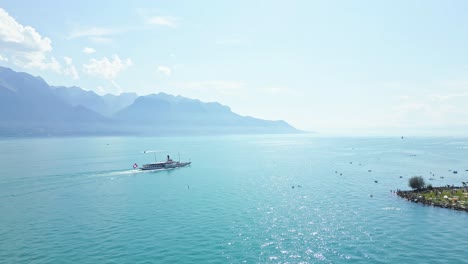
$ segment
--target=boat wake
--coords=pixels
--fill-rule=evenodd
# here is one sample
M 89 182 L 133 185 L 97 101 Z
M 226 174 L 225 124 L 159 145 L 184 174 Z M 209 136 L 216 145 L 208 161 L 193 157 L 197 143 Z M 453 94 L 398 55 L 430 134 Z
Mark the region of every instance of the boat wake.
M 161 169 L 149 171 L 145 171 L 137 169 L 126 169 L 124 170 L 100 171 L 78 173 L 54 175 L 43 176 L 38 178 L 36 177 L 29 177 L 7 182 L 3 182 L 3 186 L 0 189 L 1 193 L 0 198 L 22 196 L 35 193 L 46 192 L 75 187 L 80 185 L 97 184 L 103 184 L 107 181 L 121 179 L 124 177 L 135 176 L 144 173 L 150 173 L 169 169 Z
M 381 209 L 386 210 L 400 211 L 401 209 L 402 208 L 394 207 L 385 207 Z

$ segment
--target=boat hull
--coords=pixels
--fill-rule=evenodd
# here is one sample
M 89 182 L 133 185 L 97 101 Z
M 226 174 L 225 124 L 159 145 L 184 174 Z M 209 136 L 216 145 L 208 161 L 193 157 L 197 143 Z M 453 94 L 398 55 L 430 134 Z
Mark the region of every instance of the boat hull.
M 160 162 L 162 163 L 158 163 L 146 164 L 141 167 L 140 170 L 156 170 L 169 169 L 183 167 L 188 166 L 192 163 L 190 162 Z

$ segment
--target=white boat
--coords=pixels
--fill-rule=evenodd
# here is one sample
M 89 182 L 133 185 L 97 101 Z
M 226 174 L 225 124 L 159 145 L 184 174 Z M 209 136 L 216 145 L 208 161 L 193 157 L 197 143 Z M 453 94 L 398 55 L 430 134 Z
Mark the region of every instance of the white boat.
M 177 168 L 187 166 L 191 164 L 191 162 L 186 162 L 174 161 L 169 157 L 171 156 L 167 155 L 167 159 L 166 161 L 158 162 L 153 163 L 145 164 L 139 169 L 142 170 L 153 170 L 166 169 Z

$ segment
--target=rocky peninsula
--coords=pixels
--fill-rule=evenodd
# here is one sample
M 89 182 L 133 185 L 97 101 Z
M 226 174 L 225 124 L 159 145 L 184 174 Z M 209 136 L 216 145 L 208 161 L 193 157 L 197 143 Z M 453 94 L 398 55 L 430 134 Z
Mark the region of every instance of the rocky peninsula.
M 409 201 L 426 205 L 431 206 L 446 208 L 462 211 L 468 212 L 468 190 L 467 186 L 461 187 L 450 185 L 440 187 L 433 187 L 416 190 L 405 191 L 399 190 L 394 191 L 397 195 Z

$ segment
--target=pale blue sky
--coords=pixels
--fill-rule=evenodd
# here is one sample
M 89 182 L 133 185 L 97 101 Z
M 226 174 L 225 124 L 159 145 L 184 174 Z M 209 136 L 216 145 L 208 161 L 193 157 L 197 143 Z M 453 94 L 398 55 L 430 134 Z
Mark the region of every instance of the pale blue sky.
M 283 119 L 300 129 L 337 134 L 458 134 L 468 132 L 468 2 L 463 1 L 132 1 L 0 1 L 0 65 L 41 76 L 52 85 L 74 85 L 100 93 L 136 92 L 141 95 L 162 92 L 226 104 L 239 114 L 268 119 Z

